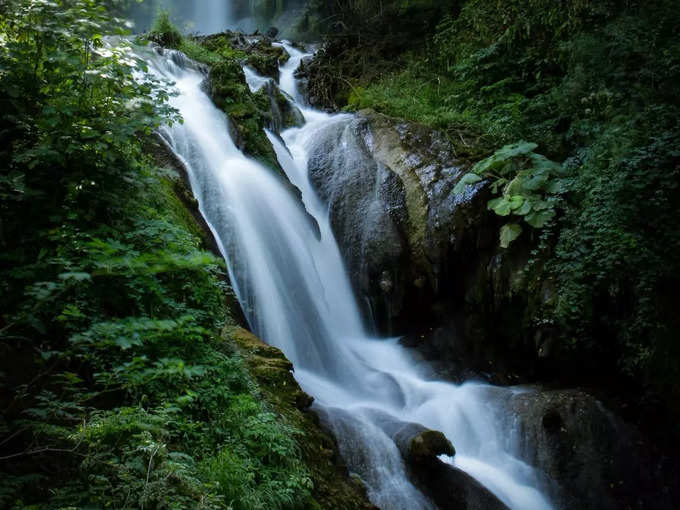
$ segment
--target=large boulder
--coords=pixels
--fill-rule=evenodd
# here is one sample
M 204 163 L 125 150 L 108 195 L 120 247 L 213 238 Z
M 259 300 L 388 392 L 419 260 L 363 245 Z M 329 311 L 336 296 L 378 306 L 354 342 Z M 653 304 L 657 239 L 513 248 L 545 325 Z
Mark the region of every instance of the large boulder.
M 499 218 L 487 210 L 488 192 L 483 183 L 471 187 L 462 195 L 453 194 L 453 188 L 469 169 L 469 163 L 458 159 L 454 148 L 445 135 L 424 126 L 400 121 L 367 110 L 332 124 L 319 133 L 310 151 L 309 164 L 310 179 L 322 200 L 328 203 L 331 223 L 355 290 L 368 321 L 376 324 L 378 334 L 407 336 L 405 344 L 421 349 L 427 358 L 443 361 L 446 367 L 461 367 L 453 376 L 460 379 L 472 371 L 499 382 L 519 382 L 513 376 L 518 373 L 524 381 L 533 373 L 551 337 L 549 330 L 537 336 L 529 316 L 553 296 L 548 281 L 541 281 L 541 264 L 534 264 L 533 272 L 524 270 L 532 248 L 520 239 L 508 250 L 501 249 L 498 242 Z
M 449 279 L 450 263 L 449 252 L 465 243 L 467 226 L 483 213 L 483 203 L 474 199 L 479 193 L 479 185 L 462 197 L 451 194 L 452 189 L 464 173 L 464 168 L 457 164 L 446 143 L 436 133 L 414 125 L 393 123 L 389 118 L 374 114 L 365 114 L 330 126 L 320 135 L 310 153 L 309 166 L 310 178 L 321 198 L 329 204 L 331 222 L 357 292 L 369 304 L 382 332 L 398 331 L 403 324 L 412 323 L 418 312 L 428 313 L 435 297 Z
M 561 390 L 557 391 L 531 391 L 517 393 L 507 404 L 506 415 L 513 423 L 508 430 L 513 430 L 519 455 L 540 470 L 554 482 L 551 496 L 558 509 L 608 510 L 621 509 L 667 509 L 676 508 L 671 499 L 669 488 L 663 479 L 668 475 L 648 444 L 630 427 L 611 413 L 595 398 L 579 390 Z

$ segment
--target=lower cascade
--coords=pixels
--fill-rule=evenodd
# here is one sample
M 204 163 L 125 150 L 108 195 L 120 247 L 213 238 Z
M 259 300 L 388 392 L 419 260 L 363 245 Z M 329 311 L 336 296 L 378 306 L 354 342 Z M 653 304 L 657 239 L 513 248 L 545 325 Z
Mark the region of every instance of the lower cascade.
M 412 482 L 394 433 L 413 423 L 444 434 L 455 447 L 455 456 L 440 459 L 477 480 L 506 506 L 514 510 L 545 510 L 554 508 L 545 493 L 549 488 L 546 478 L 520 458 L 520 433 L 514 421 L 503 415 L 503 403 L 526 389 L 502 388 L 471 382 L 459 385 L 438 381 L 429 368 L 413 359 L 394 339 L 371 338 L 365 327 L 329 222 L 328 208 L 317 196 L 306 173 L 310 146 L 326 127 L 351 122 L 351 114 L 326 114 L 306 107 L 294 79 L 294 71 L 306 54 L 282 42 L 291 59 L 281 69 L 280 87 L 304 114 L 305 125 L 282 132 L 281 136 L 267 132 L 289 181 L 302 191 L 302 204 L 280 175 L 242 154 L 230 137 L 227 117 L 215 107 L 200 85 L 206 77 L 178 52 L 148 52 L 144 57 L 153 73 L 174 83 L 178 93 L 170 102 L 183 116 L 184 123 L 163 128 L 161 135 L 187 169 L 194 194 L 226 260 L 233 285 L 253 332 L 285 353 L 295 367 L 295 375 L 302 388 L 315 398 L 314 408 L 335 435 L 342 454 L 351 471 L 357 473 L 366 484 L 371 502 L 383 509 L 434 509 L 438 506 Z M 261 83 L 251 69 L 249 79 Z M 309 214 L 319 223 L 316 231 Z

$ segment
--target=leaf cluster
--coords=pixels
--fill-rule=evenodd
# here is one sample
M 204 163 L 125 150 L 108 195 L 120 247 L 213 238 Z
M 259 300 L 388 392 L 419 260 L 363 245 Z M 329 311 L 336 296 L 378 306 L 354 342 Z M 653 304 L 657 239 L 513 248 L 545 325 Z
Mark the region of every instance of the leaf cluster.
M 531 227 L 541 229 L 554 219 L 559 200 L 559 195 L 566 191 L 566 180 L 561 165 L 549 160 L 544 156 L 534 152 L 538 144 L 522 142 L 504 146 L 492 155 L 474 165 L 471 172 L 464 175 L 454 188 L 452 193 L 463 194 L 467 186 L 476 184 L 485 179 L 489 181 L 492 194 L 501 196 L 488 201 L 488 209 L 503 217 L 512 215 L 521 217 Z M 502 247 L 507 248 L 522 232 L 522 225 L 515 223 L 508 223 L 501 228 L 500 241 Z
M 177 197 L 178 177 L 157 169 L 147 154 L 154 128 L 178 118 L 167 102 L 169 87 L 148 77 L 125 42 L 104 37 L 116 31 L 103 4 L 92 0 L 12 0 L 2 5 L 0 21 L 1 152 L 0 183 L 0 408 L 0 506 L 10 508 L 38 507 L 199 508 L 303 508 L 312 485 L 297 448 L 301 432 L 289 426 L 264 403 L 230 339 L 220 333 L 232 321 L 224 301 L 229 290 L 222 260 L 204 251 L 194 220 Z

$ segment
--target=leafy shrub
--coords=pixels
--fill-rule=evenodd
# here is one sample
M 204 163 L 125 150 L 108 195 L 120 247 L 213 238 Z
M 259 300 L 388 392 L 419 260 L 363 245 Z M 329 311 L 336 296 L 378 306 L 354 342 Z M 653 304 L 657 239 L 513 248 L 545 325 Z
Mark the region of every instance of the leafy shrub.
M 0 107 L 1 111 L 0 226 L 0 404 L 0 507 L 255 508 L 248 503 L 275 508 L 305 507 L 311 484 L 297 448 L 299 433 L 271 412 L 222 328 L 232 322 L 225 304 L 224 262 L 203 250 L 198 227 L 175 193 L 179 177 L 156 168 L 148 155 L 153 131 L 162 123 L 178 120 L 177 115 L 167 104 L 168 91 L 148 76 L 140 81 L 132 75 L 143 71 L 126 46 L 109 47 L 102 34 L 114 31 L 105 6 L 93 0 L 60 0 L 53 2 L 13 0 L 0 6 Z M 204 469 L 209 463 L 217 473 L 229 471 L 231 450 L 246 467 L 220 479 Z
M 537 147 L 535 143 L 520 142 L 515 144 L 505 146 L 489 157 L 479 162 L 472 168 L 472 172 L 465 174 L 454 188 L 453 192 L 459 194 L 464 193 L 466 186 L 478 183 L 484 179 L 489 179 L 492 194 L 501 196 L 488 201 L 488 208 L 503 217 L 511 215 L 522 217 L 526 223 L 535 228 L 542 228 L 554 219 L 560 194 L 566 192 L 566 179 L 562 178 L 563 173 L 561 165 L 551 161 L 539 154 L 533 152 Z M 506 249 L 522 232 L 522 225 L 515 223 L 508 223 L 501 228 L 500 237 L 501 246 Z
M 179 48 L 183 40 L 182 34 L 180 32 L 171 21 L 169 12 L 163 9 L 158 12 L 149 34 L 149 38 L 162 46 L 169 48 Z

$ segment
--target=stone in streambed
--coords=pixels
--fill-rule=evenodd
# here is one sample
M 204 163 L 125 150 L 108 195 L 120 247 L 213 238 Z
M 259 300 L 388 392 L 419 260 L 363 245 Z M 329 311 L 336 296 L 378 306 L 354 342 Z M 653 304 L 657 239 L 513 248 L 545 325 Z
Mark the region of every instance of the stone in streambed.
M 439 459 L 441 455 L 452 456 L 456 454 L 454 447 L 442 432 L 429 429 L 420 424 L 401 421 L 386 413 L 373 411 L 374 419 L 384 432 L 394 440 L 407 468 L 412 482 L 438 506 L 439 510 L 508 510 L 506 505 L 477 481 L 465 472 Z

